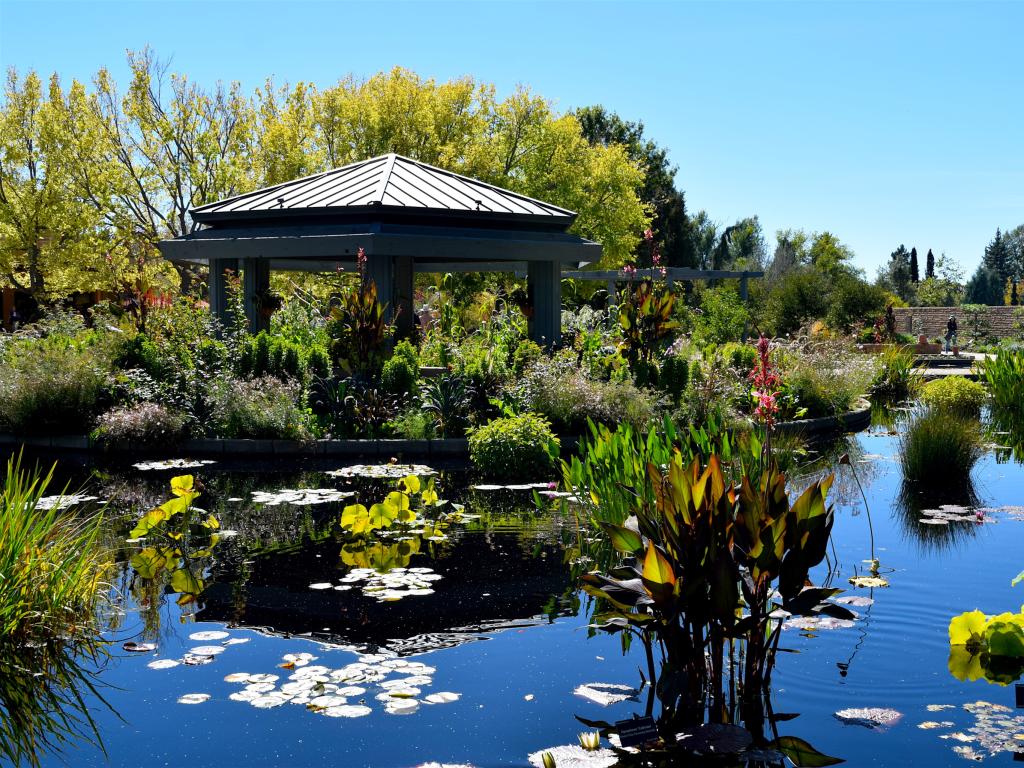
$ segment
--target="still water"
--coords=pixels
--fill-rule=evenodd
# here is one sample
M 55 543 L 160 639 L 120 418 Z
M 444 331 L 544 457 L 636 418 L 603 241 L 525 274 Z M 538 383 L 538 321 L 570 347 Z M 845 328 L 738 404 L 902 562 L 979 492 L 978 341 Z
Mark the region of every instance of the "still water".
M 335 523 L 346 503 L 377 501 L 389 487 L 386 481 L 347 480 L 315 471 L 240 473 L 209 466 L 189 470 L 205 485 L 198 504 L 215 514 L 222 529 L 236 532 L 196 559 L 207 578 L 198 603 L 180 606 L 172 589 L 143 580 L 127 560 L 137 547 L 121 544 L 119 574 L 111 592 L 116 625 L 110 632 L 113 652 L 97 675 L 107 707 L 90 698 L 105 752 L 83 742 L 43 761 L 46 766 L 414 766 L 429 763 L 524 767 L 531 752 L 574 742 L 583 728 L 572 716 L 615 721 L 643 711 L 642 702 L 628 700 L 604 707 L 573 692 L 587 682 L 639 686 L 640 653 L 623 655 L 617 638 L 587 632 L 587 607 L 571 585 L 561 543 L 570 521 L 536 510 L 529 491 L 474 491 L 456 473 L 438 478 L 443 495 L 465 503 L 465 518 L 449 526 L 444 539 L 391 542 L 374 550 L 345 551 Z M 952 615 L 976 608 L 988 613 L 1018 610 L 1024 600 L 1024 586 L 1009 586 L 1024 562 L 1024 484 L 1022 465 L 987 454 L 973 472 L 979 504 L 991 509 L 983 520 L 932 526 L 901 502 L 897 436 L 882 430 L 848 438 L 835 452 L 848 451 L 869 499 L 878 558 L 890 587 L 870 590 L 847 584 L 870 557 L 867 515 L 849 467 L 842 467 L 831 497 L 837 507 L 831 567 L 821 566 L 814 577 L 874 602 L 854 608 L 860 617 L 848 628 L 786 632 L 773 679 L 772 709 L 791 715 L 777 727 L 854 766 L 958 766 L 974 752 L 994 766 L 1014 762 L 1012 752 L 989 753 L 977 739 L 975 716 L 962 705 L 980 701 L 1014 708 L 1014 685 L 958 681 L 948 672 L 948 623 Z M 322 667 L 360 717 L 329 717 L 290 702 L 266 708 L 230 698 L 254 683 L 224 681 L 233 674 L 277 675 L 273 689 L 310 667 Z M 139 514 L 168 497 L 167 482 L 182 469 L 90 475 L 87 490 L 125 511 L 123 520 L 112 520 L 112 542 L 121 542 Z M 305 488 L 352 491 L 352 497 L 313 504 L 255 502 L 253 493 Z M 865 707 L 895 709 L 902 717 L 881 729 L 843 723 L 833 715 L 838 710 Z M 365 589 L 370 568 L 405 574 L 387 588 L 416 592 L 384 602 Z M 155 660 L 181 660 L 192 649 L 213 644 L 223 648 L 208 664 L 150 668 Z M 377 697 L 403 685 L 420 704 L 390 708 Z M 1004 732 L 1024 735 L 1023 709 L 998 714 Z M 312 654 L 305 667 L 281 668 L 287 654 Z M 156 650 L 134 654 L 120 649 L 128 641 L 154 643 Z M 210 696 L 199 704 L 178 703 L 186 693 Z M 205 641 L 188 637 L 201 632 L 227 633 Z

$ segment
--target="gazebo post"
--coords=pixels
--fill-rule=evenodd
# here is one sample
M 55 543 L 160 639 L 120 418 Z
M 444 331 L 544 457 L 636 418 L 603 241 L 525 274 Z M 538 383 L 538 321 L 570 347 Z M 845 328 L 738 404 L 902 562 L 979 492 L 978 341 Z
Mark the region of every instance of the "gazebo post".
M 269 328 L 269 318 L 262 313 L 262 299 L 269 290 L 269 279 L 270 275 L 269 264 L 268 260 L 257 258 L 242 259 L 243 283 L 243 295 L 246 315 L 251 333 L 258 333 Z
M 533 341 L 548 348 L 557 347 L 561 341 L 561 276 L 560 265 L 557 261 L 528 261 L 527 276 L 528 295 L 532 297 L 533 315 L 530 321 L 530 336 Z
M 368 254 L 363 279 L 373 281 L 376 288 L 378 302 L 386 306 L 385 317 L 389 323 L 394 319 L 394 260 L 392 256 Z
M 209 259 L 208 293 L 210 312 L 220 323 L 223 329 L 229 327 L 233 321 L 228 304 L 226 271 L 230 270 L 237 273 L 238 269 L 238 261 L 234 259 Z
M 394 317 L 396 325 L 396 339 L 403 339 L 412 338 L 415 330 L 414 313 L 414 259 L 410 256 L 395 256 L 393 266 L 393 283 L 394 287 L 393 296 L 395 307 Z
M 749 307 L 748 273 L 745 270 L 742 274 L 740 281 L 740 296 L 745 308 Z M 741 340 L 744 344 L 747 341 L 749 329 L 748 328 L 748 323 L 745 319 Z

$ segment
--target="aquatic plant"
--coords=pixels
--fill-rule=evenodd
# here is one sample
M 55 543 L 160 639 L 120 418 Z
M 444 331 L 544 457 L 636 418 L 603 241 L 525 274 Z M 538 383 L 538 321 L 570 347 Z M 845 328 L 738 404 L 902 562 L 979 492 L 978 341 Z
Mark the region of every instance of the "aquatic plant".
M 177 605 L 186 606 L 196 603 L 205 588 L 204 564 L 220 541 L 218 520 L 212 513 L 200 518 L 205 512 L 192 504 L 201 494 L 192 474 L 171 478 L 170 485 L 172 498 L 143 514 L 129 534 L 129 543 L 144 543 L 143 547 L 132 555 L 129 561 L 135 572 L 143 581 L 155 586 L 159 578 L 165 577 L 171 589 L 178 594 Z
M 986 391 L 982 385 L 961 376 L 949 376 L 926 383 L 921 392 L 921 401 L 933 409 L 958 413 L 964 416 L 977 416 L 986 398 Z
M 560 445 L 558 438 L 552 433 L 550 425 L 543 417 L 530 413 L 513 416 L 498 418 L 469 432 L 469 453 L 474 467 L 481 476 L 489 479 L 509 481 L 545 479 L 550 476 L 557 463 Z
M 928 409 L 914 418 L 900 439 L 900 462 L 905 480 L 920 488 L 936 489 L 962 486 L 969 481 L 972 468 L 981 456 L 981 442 L 978 424 L 959 416 L 938 410 Z
M 618 319 L 621 335 L 619 350 L 628 363 L 639 384 L 653 384 L 657 371 L 654 361 L 671 334 L 679 325 L 673 317 L 675 295 L 665 286 L 650 279 L 645 279 L 631 286 L 620 306 Z
M 0 498 L 0 637 L 5 642 L 24 644 L 36 639 L 65 635 L 89 634 L 95 626 L 94 613 L 109 564 L 109 556 L 100 545 L 101 514 L 77 514 L 61 509 L 61 504 L 42 504 L 53 478 L 54 467 L 45 474 L 23 469 L 18 456 L 8 460 Z
M 15 765 L 38 765 L 47 752 L 58 751 L 80 737 L 99 742 L 99 737 L 83 695 L 91 693 L 104 704 L 93 684 L 92 673 L 105 655 L 99 639 L 98 612 L 110 564 L 109 553 L 100 545 L 101 513 L 81 513 L 62 503 L 62 499 L 44 501 L 54 473 L 22 469 L 19 456 L 9 459 L 0 498 L 0 755 Z
M 1019 613 L 1003 613 L 989 617 L 978 609 L 952 617 L 949 626 L 950 653 L 949 670 L 957 679 L 974 681 L 982 678 L 1005 686 L 1016 680 L 1024 673 L 1024 606 Z M 1024 571 L 1013 580 L 1012 584 L 1016 585 L 1024 580 Z
M 995 404 L 1001 408 L 1014 411 L 1024 411 L 1024 349 L 1016 349 L 1000 348 L 995 355 L 984 359 L 978 359 L 975 364 L 980 374 L 988 386 Z
M 650 463 L 646 468 L 655 491 L 654 504 L 639 503 L 623 525 L 597 520 L 594 525 L 619 555 L 612 568 L 583 575 L 583 589 L 600 600 L 592 625 L 605 631 L 626 633 L 644 644 L 651 693 L 646 710 L 652 714 L 655 694 L 661 701 L 659 729 L 664 740 L 672 742 L 679 727 L 701 722 L 706 705 L 718 712 L 725 706 L 724 675 L 735 642 L 743 643 L 743 663 L 730 695 L 756 700 L 769 683 L 782 626 L 770 616 L 778 608 L 793 614 L 853 618 L 847 609 L 825 601 L 840 590 L 807 587 L 809 570 L 823 560 L 834 516 L 826 498 L 832 477 L 814 482 L 791 504 L 784 475 L 770 467 L 736 485 L 728 483 L 719 457 L 711 455 L 704 466 L 699 457 L 684 465 L 680 451 L 674 451 L 666 469 Z M 656 650 L 664 661 L 659 675 L 654 663 Z
M 876 358 L 876 369 L 870 385 L 871 394 L 884 399 L 902 399 L 914 396 L 920 390 L 922 379 L 920 373 L 915 365 L 915 354 L 908 349 L 893 345 L 889 345 Z

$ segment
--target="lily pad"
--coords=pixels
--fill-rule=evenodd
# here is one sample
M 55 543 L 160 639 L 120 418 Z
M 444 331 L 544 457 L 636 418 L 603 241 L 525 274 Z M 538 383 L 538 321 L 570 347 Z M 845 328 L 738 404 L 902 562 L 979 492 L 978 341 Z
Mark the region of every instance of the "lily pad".
M 461 694 L 446 691 L 429 694 L 422 700 L 426 703 L 433 704 L 441 704 L 454 702 L 461 698 Z
M 336 470 L 326 472 L 328 476 L 347 478 L 354 478 L 358 477 L 374 479 L 401 479 L 410 475 L 421 477 L 427 477 L 436 475 L 437 471 L 427 465 L 413 464 L 399 464 L 370 465 L 352 465 Z
M 200 641 L 213 641 L 222 640 L 229 637 L 229 633 L 222 631 L 200 631 L 189 635 L 189 640 Z
M 176 701 L 181 704 L 198 704 L 206 702 L 210 699 L 210 694 L 204 693 L 191 693 L 180 696 Z
M 636 688 L 627 685 L 610 683 L 588 683 L 579 686 L 574 690 L 574 694 L 603 706 L 607 706 L 629 700 L 635 700 L 639 692 Z
M 123 650 L 135 653 L 144 653 L 156 650 L 157 645 L 153 643 L 143 642 L 128 641 L 122 644 Z
M 179 661 L 171 659 L 158 659 L 146 665 L 151 669 L 158 670 L 173 668 L 180 665 Z
M 223 653 L 225 649 L 224 646 L 216 645 L 208 645 L 204 646 L 199 646 L 191 649 L 189 653 L 196 656 L 215 656 Z
M 354 718 L 366 716 L 372 713 L 372 709 L 364 705 L 344 705 L 327 708 L 321 711 L 321 714 L 329 717 L 344 718 Z
M 860 726 L 875 730 L 885 729 L 897 723 L 902 717 L 902 713 L 892 709 L 884 708 L 852 708 L 838 711 L 833 715 L 845 724 Z
M 340 501 L 355 495 L 353 491 L 344 491 L 331 488 L 322 488 L 320 489 L 281 489 L 273 492 L 263 491 L 252 491 L 252 498 L 253 502 L 269 506 L 276 506 L 284 504 L 299 506 L 306 506 Z
M 141 471 L 164 470 L 176 470 L 181 469 L 196 468 L 216 463 L 214 460 L 171 459 L 166 460 L 143 462 L 133 464 L 133 467 Z
M 889 582 L 884 578 L 876 576 L 860 576 L 856 577 L 851 577 L 848 582 L 857 587 L 872 588 L 880 588 L 889 586 Z
M 535 768 L 544 768 L 544 754 L 549 753 L 559 768 L 610 768 L 618 763 L 618 757 L 613 751 L 606 749 L 601 749 L 593 751 L 585 750 L 578 745 L 567 745 L 553 747 L 532 753 L 528 757 L 529 764 Z

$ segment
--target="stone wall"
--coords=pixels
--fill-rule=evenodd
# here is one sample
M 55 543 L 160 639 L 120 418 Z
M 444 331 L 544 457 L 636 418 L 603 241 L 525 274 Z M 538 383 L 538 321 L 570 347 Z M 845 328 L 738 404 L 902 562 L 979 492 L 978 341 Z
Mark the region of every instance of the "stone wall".
M 959 327 L 959 335 L 962 342 L 967 328 L 963 310 L 958 307 L 908 307 L 906 308 L 894 308 L 897 332 L 913 333 L 914 319 L 920 320 L 921 331 L 929 340 L 944 337 L 947 322 L 950 315 L 955 316 Z M 1014 336 L 1014 326 L 1019 323 L 1024 323 L 1024 317 L 1015 317 L 1015 313 L 1020 310 L 1024 312 L 1021 307 L 1011 306 L 992 306 L 985 309 L 993 337 L 1002 338 Z

